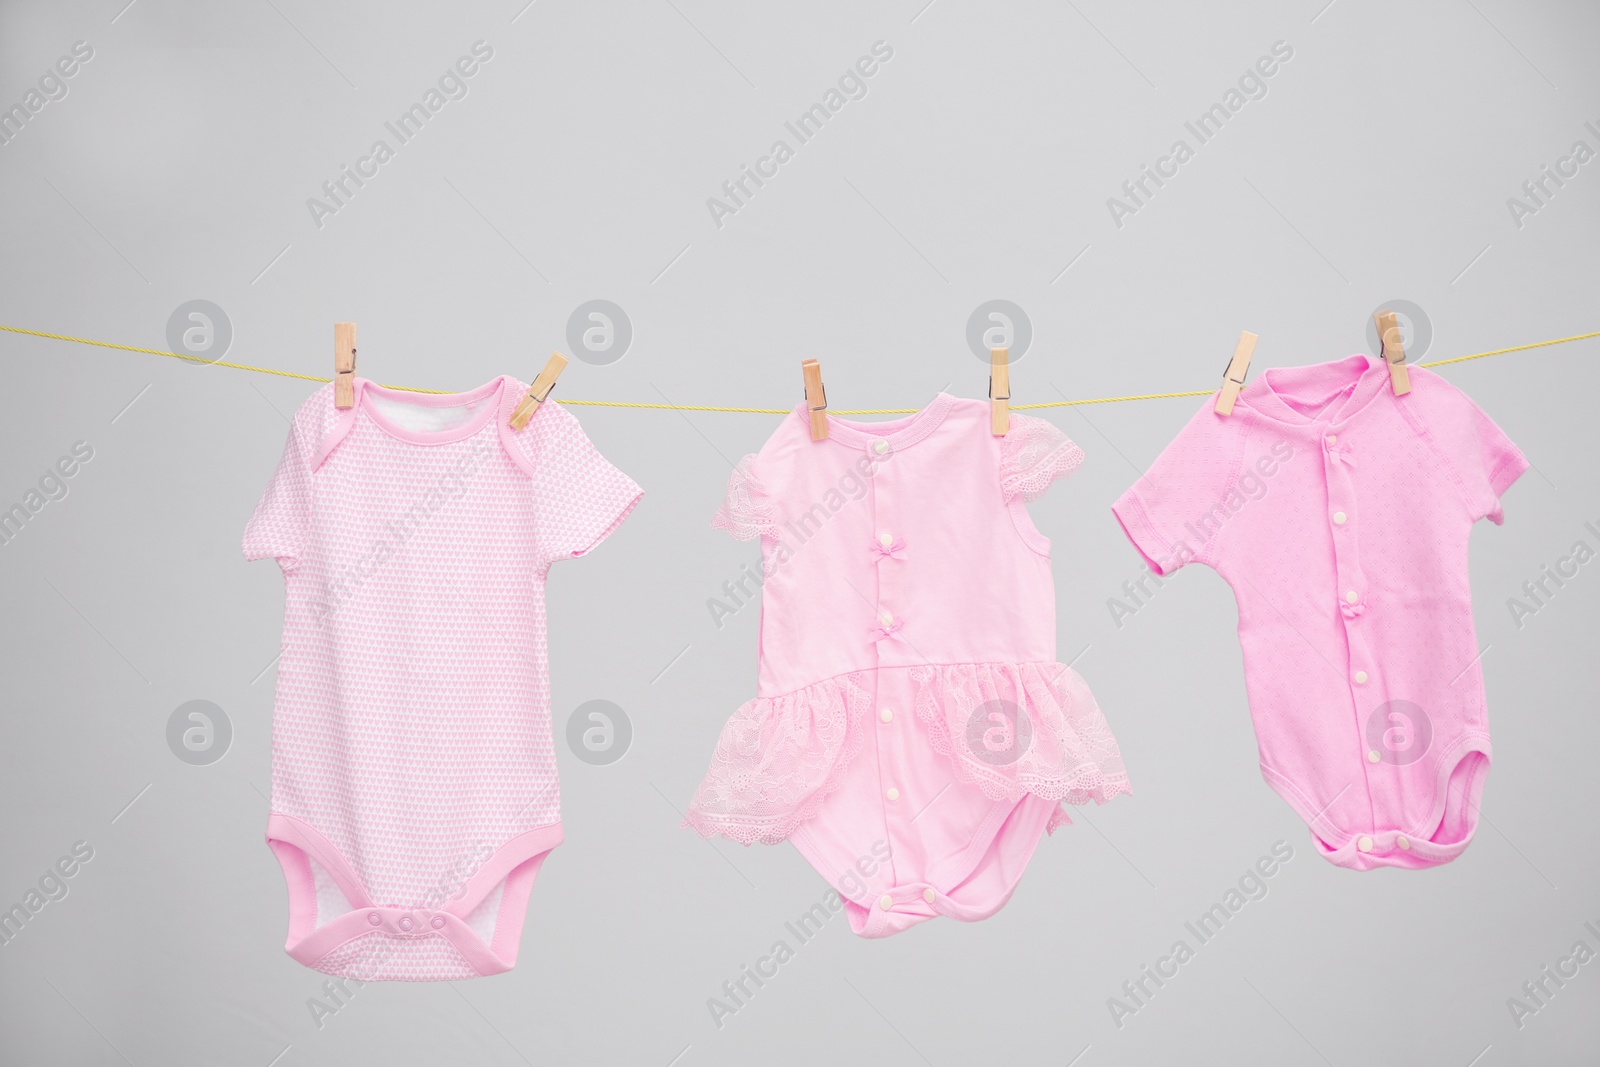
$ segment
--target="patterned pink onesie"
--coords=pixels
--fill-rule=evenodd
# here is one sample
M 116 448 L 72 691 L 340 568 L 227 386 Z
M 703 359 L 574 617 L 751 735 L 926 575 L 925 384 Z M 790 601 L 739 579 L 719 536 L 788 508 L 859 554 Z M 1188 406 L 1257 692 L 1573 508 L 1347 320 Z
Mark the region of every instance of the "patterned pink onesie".
M 1422 368 L 1410 368 L 1412 392 L 1395 396 L 1383 362 L 1360 355 L 1325 364 L 1267 371 L 1241 392 L 1233 415 L 1218 416 L 1210 399 L 1112 510 L 1153 572 L 1165 576 L 1191 560 L 1214 567 L 1236 594 L 1246 687 L 1265 779 L 1308 824 L 1321 854 L 1335 864 L 1361 870 L 1382 866 L 1421 868 L 1448 862 L 1464 851 L 1477 826 L 1479 798 L 1492 754 L 1467 571 L 1468 534 L 1476 519 L 1502 522 L 1500 497 L 1528 463 L 1487 415 L 1445 380 Z
M 803 407 L 786 417 L 761 451 L 739 463 L 714 524 L 742 539 L 761 538 L 763 573 L 758 694 L 727 722 L 685 821 L 699 832 L 745 842 L 790 840 L 840 894 L 854 932 L 870 938 L 892 934 L 940 914 L 967 921 L 987 918 L 1006 903 L 1043 832 L 1066 818 L 1059 805 L 1106 801 L 1129 789 L 1116 743 L 1083 679 L 1056 659 L 1055 606 L 1048 542 L 1033 525 L 1024 503 L 1078 466 L 1083 453 L 1049 422 L 1015 414 L 1007 437 L 990 435 L 988 403 L 941 394 L 921 412 L 891 422 L 856 423 L 830 417 L 830 437 L 813 443 Z
M 552 561 L 587 553 L 617 526 L 638 501 L 641 490 L 597 453 L 571 414 L 555 403 L 544 403 L 519 433 L 507 421 L 525 385 L 504 376 L 470 392 L 439 396 L 392 391 L 358 378 L 354 408 L 337 410 L 330 384 L 297 411 L 280 465 L 249 522 L 242 545 L 247 558 L 276 557 L 286 579 L 285 616 L 274 719 L 272 801 L 267 837 L 287 879 L 290 919 L 286 950 L 296 959 L 323 972 L 369 980 L 453 980 L 504 972 L 515 964 L 528 895 L 541 862 L 562 837 L 557 770 L 551 734 L 544 581 Z

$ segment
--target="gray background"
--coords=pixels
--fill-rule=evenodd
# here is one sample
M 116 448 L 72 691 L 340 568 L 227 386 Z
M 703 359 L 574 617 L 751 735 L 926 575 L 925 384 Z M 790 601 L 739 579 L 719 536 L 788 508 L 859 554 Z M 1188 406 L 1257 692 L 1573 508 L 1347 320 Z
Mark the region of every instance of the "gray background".
M 733 462 L 772 432 L 774 416 L 578 408 L 591 437 L 648 495 L 604 549 L 551 575 L 556 731 L 583 701 L 615 700 L 636 727 L 631 751 L 611 766 L 588 766 L 561 744 L 567 840 L 539 875 L 516 971 L 467 984 L 368 986 L 318 1028 L 307 1005 L 324 978 L 284 956 L 285 887 L 263 839 L 281 582 L 271 563 L 245 564 L 237 542 L 309 383 L 4 333 L 7 416 L 0 425 L 0 503 L 9 508 L 79 439 L 95 456 L 0 554 L 5 839 L 0 899 L 8 908 L 81 839 L 95 856 L 0 954 L 0 1062 L 23 1064 L 1013 1063 L 1592 1064 L 1600 1059 L 1600 962 L 1591 962 L 1519 1030 L 1505 1002 L 1600 923 L 1595 626 L 1600 563 L 1591 563 L 1519 629 L 1505 603 L 1600 521 L 1594 453 L 1595 340 L 1476 361 L 1442 371 L 1491 413 L 1536 465 L 1507 496 L 1507 525 L 1474 531 L 1472 581 L 1497 752 L 1477 840 L 1457 863 L 1425 872 L 1348 873 L 1316 858 L 1302 823 L 1259 777 L 1228 588 L 1210 571 L 1185 572 L 1119 628 L 1105 605 L 1141 568 L 1107 509 L 1200 402 L 1156 400 L 1048 412 L 1090 455 L 1082 472 L 1033 507 L 1055 546 L 1061 659 L 1076 659 L 1120 738 L 1138 795 L 1092 811 L 1042 845 L 1011 904 L 984 924 L 931 923 L 883 942 L 857 940 L 838 917 L 720 1030 L 705 1005 L 826 889 L 793 849 L 708 844 L 676 826 L 725 718 L 755 691 L 755 609 L 714 628 L 705 603 L 754 553 L 706 527 Z M 940 389 L 983 396 L 986 372 L 963 340 L 968 314 L 993 297 L 1027 309 L 1035 340 L 1013 373 L 1017 402 L 1213 387 L 1242 327 L 1262 334 L 1253 372 L 1361 352 L 1370 311 L 1397 298 L 1427 309 L 1433 359 L 1593 330 L 1600 162 L 1591 162 L 1519 229 L 1505 202 L 1600 122 L 1600 13 L 1593 4 L 1342 0 L 1212 5 L 712 2 L 383 4 L 98 2 L 0 5 L 0 104 L 10 106 L 78 39 L 95 55 L 0 154 L 0 323 L 156 348 L 184 300 L 215 300 L 233 322 L 230 359 L 327 375 L 335 320 L 359 322 L 362 373 L 383 382 L 464 390 L 503 372 L 532 377 L 584 300 L 615 300 L 633 321 L 632 350 L 608 367 L 575 362 L 559 386 L 566 397 L 785 407 L 799 399 L 798 359 L 820 357 L 835 407 L 919 406 Z M 305 203 L 480 38 L 495 54 L 426 128 L 319 230 Z M 880 39 L 895 56 L 738 214 L 716 227 L 704 203 Z M 1115 227 L 1105 202 L 1281 39 L 1294 57 L 1138 214 Z M 1295 858 L 1134 1017 L 1115 1027 L 1106 1003 L 1281 839 Z M 167 717 L 197 697 L 224 707 L 235 735 L 223 760 L 191 767 L 167 749 Z

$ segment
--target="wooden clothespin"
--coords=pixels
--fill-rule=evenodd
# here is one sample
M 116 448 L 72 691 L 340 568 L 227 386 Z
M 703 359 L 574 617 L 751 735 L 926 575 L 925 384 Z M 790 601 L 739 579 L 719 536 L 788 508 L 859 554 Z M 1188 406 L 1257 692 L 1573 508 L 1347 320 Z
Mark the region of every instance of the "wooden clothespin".
M 354 406 L 354 383 L 356 364 L 356 344 L 357 328 L 354 322 L 335 323 L 335 402 L 338 409 L 348 409 Z
M 1376 313 L 1375 318 L 1380 344 L 1380 355 L 1388 365 L 1393 393 L 1397 395 L 1404 395 L 1410 391 L 1409 373 L 1405 364 L 1405 353 L 1395 313 L 1386 310 Z
M 1004 436 L 1009 430 L 1009 404 L 1010 394 L 1009 381 L 1008 350 L 1004 348 L 991 348 L 989 390 L 989 396 L 991 403 L 991 431 L 994 436 Z
M 535 379 L 510 416 L 509 422 L 512 429 L 520 431 L 526 425 L 540 405 L 547 399 L 558 377 L 569 362 L 567 357 L 555 351 Z
M 827 405 L 825 390 L 818 361 L 814 359 L 804 359 L 802 366 L 806 404 L 809 414 L 810 434 L 813 441 L 827 440 L 829 434 L 826 411 Z
M 1224 379 L 1215 408 L 1217 413 L 1226 416 L 1231 414 L 1240 391 L 1244 385 L 1258 335 L 1242 330 L 1235 352 L 1225 371 Z

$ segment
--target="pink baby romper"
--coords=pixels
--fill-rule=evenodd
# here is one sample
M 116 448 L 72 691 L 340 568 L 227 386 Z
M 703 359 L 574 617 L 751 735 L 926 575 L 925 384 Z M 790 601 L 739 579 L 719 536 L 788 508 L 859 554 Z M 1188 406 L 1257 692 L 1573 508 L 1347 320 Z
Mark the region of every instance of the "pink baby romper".
M 557 770 L 551 730 L 544 585 L 552 561 L 585 554 L 615 529 L 640 498 L 640 489 L 599 455 L 570 413 L 555 402 L 542 404 L 522 431 L 511 430 L 508 417 L 527 386 L 506 376 L 466 393 L 437 396 L 393 391 L 358 378 L 353 409 L 336 409 L 331 384 L 315 393 L 295 415 L 283 458 L 248 525 L 242 545 L 247 558 L 276 557 L 287 586 L 273 730 L 272 797 L 267 837 L 287 880 L 290 917 L 286 951 L 297 960 L 326 973 L 368 980 L 455 980 L 507 971 L 515 964 L 529 891 L 543 859 L 562 838 Z
M 1235 592 L 1247 694 L 1265 779 L 1308 824 L 1320 853 L 1337 865 L 1362 870 L 1383 866 L 1422 868 L 1452 861 L 1472 840 L 1491 750 L 1468 578 L 1468 534 L 1478 518 L 1502 522 L 1500 497 L 1528 465 L 1524 457 L 1491 420 L 1450 383 L 1423 368 L 1410 368 L 1411 392 L 1396 396 L 1384 363 L 1358 354 L 1340 361 L 1266 372 L 1241 392 L 1232 416 L 1219 416 L 1210 399 L 1112 510 L 1151 570 L 1164 577 L 1191 560 L 1213 567 Z
M 988 403 L 941 394 L 921 412 L 891 422 L 857 423 L 829 417 L 829 438 L 813 443 L 803 406 L 785 419 L 760 452 L 739 462 L 714 523 L 740 539 L 760 538 L 763 557 L 758 696 L 738 709 L 721 733 L 710 770 L 694 797 L 684 822 L 706 836 L 719 834 L 744 843 L 789 840 L 840 894 L 854 932 L 884 937 L 941 914 L 969 922 L 986 918 L 1007 902 L 1045 829 L 1066 818 L 1059 805 L 1104 802 L 1129 789 L 1117 744 L 1083 679 L 1056 659 L 1055 604 L 1048 542 L 1033 525 L 1024 503 L 1079 466 L 1083 453 L 1049 422 L 1016 414 L 1004 438 L 990 434 Z

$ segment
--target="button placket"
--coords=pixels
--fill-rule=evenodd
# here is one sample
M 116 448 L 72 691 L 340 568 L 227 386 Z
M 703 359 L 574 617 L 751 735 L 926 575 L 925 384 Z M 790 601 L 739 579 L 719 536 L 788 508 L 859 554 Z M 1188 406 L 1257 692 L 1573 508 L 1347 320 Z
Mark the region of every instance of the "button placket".
M 899 635 L 906 621 L 902 614 L 902 594 L 906 564 L 885 549 L 882 538 L 887 534 L 891 546 L 903 543 L 901 517 L 895 472 L 890 465 L 880 466 L 870 480 L 868 528 L 863 537 L 872 550 L 875 581 L 874 632 L 878 664 L 903 656 L 904 643 Z M 899 727 L 896 714 L 910 708 L 910 694 L 890 680 L 895 672 L 879 672 L 875 695 L 881 727 L 877 730 L 874 745 L 880 815 L 892 852 L 899 852 L 899 835 L 905 828 L 906 812 L 899 783 L 906 781 L 908 749 L 915 744 L 916 733 Z M 892 858 L 881 870 L 890 879 L 888 887 L 897 885 Z M 894 898 L 886 894 L 879 902 L 884 911 L 893 908 Z
M 1360 618 L 1370 609 L 1366 577 L 1360 565 L 1359 536 L 1359 503 L 1352 471 L 1356 468 L 1355 450 L 1347 436 L 1329 432 L 1322 437 L 1322 451 L 1327 489 L 1327 517 L 1335 560 L 1337 605 L 1346 636 L 1350 660 L 1347 666 L 1347 688 L 1353 690 L 1368 683 L 1372 660 Z
M 1345 684 L 1352 719 L 1351 726 L 1365 755 L 1366 785 L 1369 798 L 1374 790 L 1373 776 L 1382 763 L 1382 754 L 1368 748 L 1362 716 L 1370 706 L 1369 670 L 1374 664 L 1366 634 L 1370 627 L 1364 619 L 1371 607 L 1367 578 L 1360 564 L 1360 509 L 1353 472 L 1357 469 L 1356 449 L 1348 434 L 1327 433 L 1321 441 L 1327 493 L 1326 519 L 1335 559 L 1337 610 L 1346 637 L 1348 656 Z M 1376 843 L 1370 834 L 1360 834 L 1355 843 L 1358 852 L 1371 853 Z
M 886 644 L 882 639 L 897 637 L 907 620 L 903 617 L 900 595 L 904 570 L 903 548 L 905 544 L 896 497 L 893 472 L 890 465 L 879 466 L 870 480 L 869 497 L 871 512 L 866 538 L 876 580 L 876 596 L 873 625 L 879 653 L 891 652 L 892 642 Z

